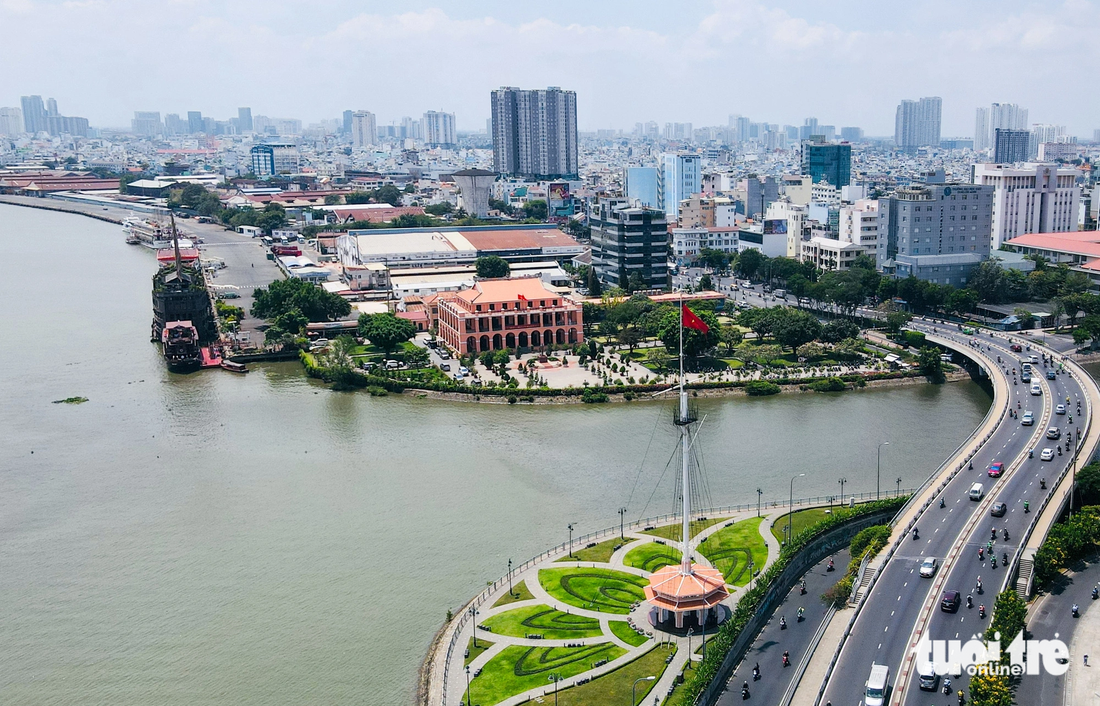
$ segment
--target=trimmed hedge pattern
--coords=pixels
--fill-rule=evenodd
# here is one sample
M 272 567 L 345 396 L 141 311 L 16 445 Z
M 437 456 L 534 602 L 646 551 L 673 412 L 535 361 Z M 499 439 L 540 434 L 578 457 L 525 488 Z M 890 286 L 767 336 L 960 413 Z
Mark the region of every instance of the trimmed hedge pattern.
M 763 572 L 752 589 L 743 594 L 731 616 L 718 630 L 712 641 L 708 643 L 708 652 L 705 660 L 697 666 L 691 679 L 671 706 L 692 706 L 700 694 L 716 677 L 727 654 L 740 634 L 759 610 L 771 584 L 778 579 L 794 557 L 818 536 L 852 519 L 875 512 L 899 509 L 908 499 L 908 495 L 885 500 L 863 503 L 852 509 L 844 508 L 836 509 L 833 514 L 801 532 L 782 549 L 776 561 Z

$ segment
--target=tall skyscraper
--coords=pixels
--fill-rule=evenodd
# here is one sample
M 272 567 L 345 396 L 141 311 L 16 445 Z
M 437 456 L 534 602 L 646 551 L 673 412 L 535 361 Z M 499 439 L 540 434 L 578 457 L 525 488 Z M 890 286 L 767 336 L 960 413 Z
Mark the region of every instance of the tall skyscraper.
M 56 117 L 60 116 L 56 100 L 52 97 L 47 99 L 46 104 L 46 113 L 47 117 Z
M 976 151 L 988 150 L 991 146 L 990 135 L 991 134 L 989 125 L 990 115 L 988 108 L 980 107 L 976 109 L 976 117 L 973 144 L 973 149 Z
M 187 117 L 188 125 L 188 132 L 191 134 L 196 134 L 204 132 L 205 125 L 201 111 L 188 111 Z
M 1010 164 L 1028 161 L 1030 134 L 1027 130 L 1020 130 L 997 128 L 994 134 L 994 162 L 1000 164 Z
M 940 97 L 924 97 L 918 101 L 902 100 L 897 109 L 895 125 L 895 143 L 899 149 L 910 151 L 920 147 L 940 145 L 942 102 Z
M 132 121 L 132 130 L 134 134 L 153 137 L 159 135 L 162 131 L 161 117 L 159 112 L 151 112 L 135 111 Z
M 1033 233 L 1068 232 L 1077 229 L 1077 218 L 1081 194 L 1076 182 L 1077 171 L 1072 168 L 1060 168 L 1055 164 L 1026 163 L 1016 167 L 1003 164 L 977 164 L 972 167 L 972 183 L 994 187 L 993 216 L 991 236 L 991 248 L 996 251 L 1005 242 L 1017 236 Z
M 992 103 L 989 112 L 987 145 L 986 149 L 993 148 L 997 129 L 1026 130 L 1028 126 L 1028 110 L 1013 104 Z
M 624 169 L 624 191 L 626 196 L 633 204 L 635 200 L 643 207 L 654 208 L 660 208 L 664 206 L 659 201 L 659 168 L 651 167 L 628 167 Z
M 22 96 L 21 99 L 22 110 L 25 128 L 26 132 L 34 134 L 47 130 L 47 115 L 44 103 L 40 95 Z
M 4 107 L 0 109 L 0 135 L 7 135 L 11 136 L 18 135 L 24 132 L 25 128 L 22 110 L 17 107 Z
M 830 144 L 823 141 L 807 141 L 802 142 L 802 173 L 811 176 L 814 183 L 825 181 L 836 188 L 850 185 L 851 163 L 851 144 Z
M 360 147 L 377 144 L 378 134 L 375 117 L 373 113 L 363 110 L 352 113 L 351 131 L 353 146 Z
M 174 136 L 186 133 L 186 123 L 182 120 L 178 114 L 166 114 L 164 120 L 165 135 Z
M 427 143 L 434 146 L 454 146 L 457 142 L 455 123 L 455 117 L 453 113 L 433 111 L 428 111 L 423 114 L 421 122 L 422 139 Z
M 523 90 L 511 87 L 503 87 L 492 92 L 492 130 L 495 172 L 535 179 L 564 178 L 576 178 L 578 174 L 578 142 L 575 92 L 553 87 L 543 90 Z
M 667 153 L 662 155 L 662 166 L 659 183 L 659 196 L 668 221 L 675 221 L 679 219 L 680 202 L 702 191 L 701 159 L 697 154 L 671 154 Z
M 352 123 L 354 111 L 350 110 L 345 110 L 342 115 L 343 121 L 342 129 L 344 134 L 350 135 L 352 131 Z
M 626 288 L 663 289 L 669 286 L 668 269 L 668 227 L 665 214 L 655 209 L 632 207 L 627 199 L 605 199 L 594 205 L 590 213 L 592 266 L 603 283 Z
M 251 107 L 240 107 L 238 110 L 238 130 L 242 133 L 253 132 L 253 121 Z

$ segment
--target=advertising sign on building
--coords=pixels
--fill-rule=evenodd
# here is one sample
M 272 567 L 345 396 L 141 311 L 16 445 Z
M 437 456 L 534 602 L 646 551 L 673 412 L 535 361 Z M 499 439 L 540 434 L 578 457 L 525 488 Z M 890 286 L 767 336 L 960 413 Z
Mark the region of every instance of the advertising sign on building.
M 764 235 L 777 235 L 786 234 L 788 229 L 788 224 L 787 219 L 764 219 Z
M 548 206 L 549 212 L 551 216 L 564 217 L 568 217 L 574 214 L 573 200 L 569 190 L 569 184 L 565 182 L 552 182 L 547 186 Z

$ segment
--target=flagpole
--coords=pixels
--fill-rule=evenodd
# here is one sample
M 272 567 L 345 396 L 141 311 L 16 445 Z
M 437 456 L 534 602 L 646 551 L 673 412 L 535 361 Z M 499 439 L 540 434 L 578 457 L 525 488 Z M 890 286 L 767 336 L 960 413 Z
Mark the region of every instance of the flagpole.
M 681 575 L 691 575 L 690 534 L 690 490 L 688 409 L 684 370 L 684 314 L 683 291 L 680 291 L 680 329 L 679 333 L 680 345 L 680 423 L 682 454 L 682 533 L 683 542 L 681 568 Z

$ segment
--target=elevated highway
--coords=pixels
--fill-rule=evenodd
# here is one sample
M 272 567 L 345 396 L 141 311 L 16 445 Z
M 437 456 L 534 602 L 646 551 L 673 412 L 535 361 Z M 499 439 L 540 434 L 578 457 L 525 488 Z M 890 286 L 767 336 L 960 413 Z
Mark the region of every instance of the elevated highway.
M 991 611 L 996 593 L 1004 587 L 1015 587 L 1021 553 L 1025 558 L 1020 589 L 1028 588 L 1027 546 L 1040 542 L 1072 487 L 1072 471 L 1093 456 L 1100 441 L 1100 428 L 1091 425 L 1092 410 L 1100 403 L 1100 388 L 1078 365 L 1025 339 L 998 333 L 966 336 L 955 326 L 945 327 L 930 321 L 914 320 L 910 328 L 926 333 L 929 341 L 964 354 L 989 373 L 994 389 L 994 403 L 983 425 L 925 485 L 898 516 L 890 547 L 868 568 L 869 581 L 822 684 L 800 684 L 800 689 L 817 691 L 815 699 L 797 698 L 798 703 L 864 704 L 864 686 L 873 662 L 891 666 L 893 688 L 888 702 L 894 706 L 931 703 L 931 695 L 917 689 L 913 648 L 923 634 L 932 639 L 967 639 L 989 624 L 977 616 L 980 602 Z M 939 611 L 939 600 L 944 589 L 973 594 L 975 607 L 951 613 Z M 1040 394 L 1031 395 L 1031 385 L 1019 381 L 1021 365 L 1031 354 L 1054 362 L 1033 364 Z M 918 567 L 928 556 L 938 558 L 941 567 L 932 579 L 920 578 Z M 994 551 L 998 566 L 991 567 L 988 554 L 980 561 L 977 548 L 986 546 L 995 527 Z M 984 484 L 985 496 L 979 501 L 968 499 L 968 491 L 975 482 Z M 988 476 L 988 469 L 993 463 L 1003 463 L 1006 469 L 999 479 Z M 1040 459 L 1043 448 L 1063 448 L 1050 462 Z M 990 516 L 995 502 L 1008 506 L 1003 517 Z M 1025 426 L 1020 423 L 1025 410 L 1034 414 L 1034 425 Z M 1062 431 L 1058 440 L 1045 438 L 1051 426 Z M 984 593 L 975 593 L 976 580 L 981 575 Z M 1065 415 L 1055 413 L 1058 403 L 1067 406 Z M 1031 347 L 1020 352 L 1010 350 L 1012 344 Z M 967 689 L 965 675 L 953 685 Z M 911 528 L 919 527 L 919 539 L 912 539 Z M 1056 370 L 1053 379 L 1047 379 L 1047 370 Z M 1007 567 L 1000 561 L 1007 553 Z

